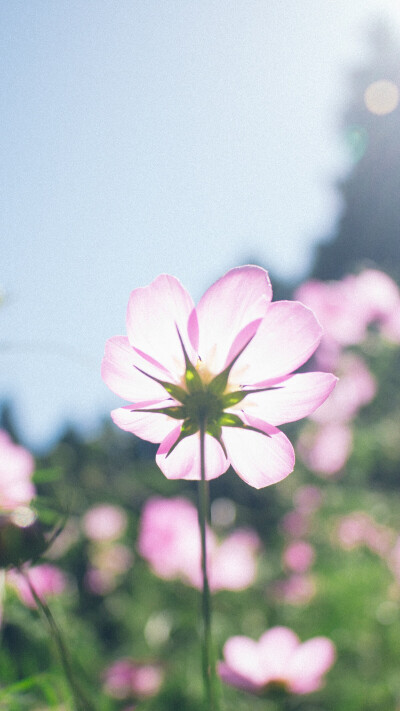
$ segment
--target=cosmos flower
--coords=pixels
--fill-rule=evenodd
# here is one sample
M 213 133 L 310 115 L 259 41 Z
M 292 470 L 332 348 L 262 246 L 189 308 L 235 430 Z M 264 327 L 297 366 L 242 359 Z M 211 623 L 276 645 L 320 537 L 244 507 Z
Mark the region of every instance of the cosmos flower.
M 26 567 L 26 572 L 33 587 L 39 597 L 43 600 L 47 600 L 47 598 L 63 593 L 67 587 L 67 579 L 62 570 L 50 564 L 44 563 L 30 568 Z M 28 607 L 35 608 L 36 604 L 27 581 L 24 575 L 16 569 L 12 569 L 7 572 L 6 577 L 7 582 L 15 588 L 22 602 Z
M 294 452 L 290 441 L 276 426 L 307 416 L 323 403 L 335 385 L 336 378 L 328 373 L 310 373 L 292 374 L 308 359 L 318 346 L 323 331 L 312 311 L 299 302 L 280 301 L 272 303 L 272 288 L 266 271 L 256 266 L 245 266 L 231 270 L 208 289 L 196 307 L 188 293 L 175 277 L 160 275 L 149 286 L 136 289 L 131 293 L 127 313 L 127 336 L 116 336 L 107 342 L 102 367 L 102 377 L 111 390 L 133 404 L 112 411 L 112 418 L 119 427 L 152 442 L 160 443 L 156 457 L 157 463 L 168 479 L 200 479 L 200 432 L 205 430 L 205 467 L 207 479 L 213 479 L 224 473 L 230 464 L 243 480 L 257 489 L 279 481 L 288 475 L 294 468 Z
M 319 689 L 323 683 L 323 676 L 335 661 L 335 649 L 333 643 L 327 637 L 315 637 L 302 644 L 294 632 L 287 627 L 274 627 L 263 634 L 258 642 L 243 636 L 231 637 L 224 646 L 225 661 L 219 663 L 218 671 L 221 678 L 226 683 L 254 694 L 262 694 L 271 686 L 279 686 L 292 693 L 305 694 Z
M 121 537 L 125 532 L 127 525 L 127 518 L 126 514 L 122 508 L 111 504 L 99 504 L 90 508 L 85 514 L 82 521 L 82 527 L 87 537 L 92 540 L 99 542 L 112 541 Z
M 152 497 L 146 503 L 143 510 L 139 530 L 138 549 L 140 553 L 149 563 L 154 573 L 164 579 L 181 579 L 187 584 L 198 588 L 202 587 L 201 558 L 201 542 L 199 529 L 197 525 L 198 516 L 196 508 L 190 501 L 181 497 L 168 498 Z M 211 529 L 207 526 L 207 557 L 209 584 L 212 591 L 223 590 L 244 590 L 255 580 L 257 569 L 257 554 L 260 547 L 260 541 L 255 531 L 250 529 L 236 529 L 221 542 L 217 540 Z
M 336 474 L 342 470 L 352 452 L 353 440 L 352 429 L 345 423 L 333 422 L 320 425 L 313 431 L 307 429 L 301 433 L 297 443 L 297 449 L 299 454 L 310 470 L 323 477 L 328 477 Z
M 125 699 L 131 696 L 135 696 L 142 698 L 151 696 L 157 693 L 163 680 L 163 673 L 160 667 L 152 664 L 141 664 L 137 663 L 132 660 L 123 658 L 116 661 L 104 672 L 104 682 L 106 694 L 118 699 Z
M 31 480 L 34 468 L 34 461 L 32 456 L 27 450 L 20 446 L 13 443 L 6 431 L 0 430 L 0 511 L 11 511 L 21 506 L 29 504 L 31 500 L 35 495 L 35 488 Z
M 296 540 L 289 543 L 286 547 L 283 553 L 283 560 L 286 567 L 291 570 L 297 573 L 305 573 L 310 567 L 314 561 L 315 557 L 315 551 L 311 544 L 305 541 L 300 540 Z
M 298 606 L 308 605 L 317 592 L 317 585 L 314 577 L 307 573 L 292 573 L 289 577 L 273 582 L 268 591 L 276 601 L 289 605 Z
M 310 418 L 319 423 L 345 423 L 353 419 L 361 408 L 367 405 L 374 397 L 376 393 L 376 382 L 362 358 L 352 352 L 346 352 L 339 360 L 335 371 L 339 377 L 339 381 L 331 396 Z
M 397 284 L 385 273 L 374 269 L 367 269 L 357 275 L 349 274 L 339 281 L 325 281 L 311 280 L 301 285 L 296 292 L 296 297 L 313 310 L 324 328 L 324 336 L 316 357 L 319 366 L 328 369 L 334 367 L 343 347 L 347 347 L 362 342 L 367 335 L 368 327 L 374 323 L 383 334 L 391 340 L 398 342 L 399 331 L 400 293 Z

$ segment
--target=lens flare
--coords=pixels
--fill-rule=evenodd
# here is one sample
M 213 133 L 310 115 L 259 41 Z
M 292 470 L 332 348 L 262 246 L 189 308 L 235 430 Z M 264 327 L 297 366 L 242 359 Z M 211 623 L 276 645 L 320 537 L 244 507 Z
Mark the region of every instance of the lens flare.
M 367 108 L 373 114 L 381 116 L 391 113 L 397 106 L 399 102 L 399 88 L 394 82 L 387 80 L 380 80 L 372 83 L 368 86 L 364 94 L 364 101 Z

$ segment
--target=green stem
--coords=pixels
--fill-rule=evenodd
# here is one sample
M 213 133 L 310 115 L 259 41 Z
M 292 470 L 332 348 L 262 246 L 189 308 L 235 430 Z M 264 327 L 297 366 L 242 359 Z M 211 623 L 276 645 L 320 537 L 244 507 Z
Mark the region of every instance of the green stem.
M 207 570 L 206 522 L 208 518 L 209 500 L 208 482 L 206 481 L 205 460 L 205 421 L 200 425 L 200 460 L 201 480 L 199 483 L 199 521 L 201 537 L 202 561 L 201 560 L 203 581 L 202 602 L 203 632 L 202 649 L 203 678 L 205 687 L 206 705 L 207 711 L 218 711 L 216 675 L 215 668 L 215 663 L 212 646 L 211 625 L 211 601 Z
M 19 569 L 20 573 L 22 573 L 29 587 L 31 593 L 39 610 L 45 618 L 48 624 L 59 655 L 64 672 L 72 693 L 77 711 L 97 711 L 85 695 L 75 679 L 70 660 L 70 656 L 63 639 L 61 633 L 48 605 L 42 600 L 36 591 L 26 571 Z

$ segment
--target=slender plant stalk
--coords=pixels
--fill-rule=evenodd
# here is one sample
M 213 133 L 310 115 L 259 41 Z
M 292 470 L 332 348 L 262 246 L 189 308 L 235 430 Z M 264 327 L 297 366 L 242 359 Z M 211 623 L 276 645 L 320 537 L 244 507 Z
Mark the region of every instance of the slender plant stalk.
M 26 571 L 20 569 L 20 572 L 23 574 L 38 608 L 46 620 L 50 629 L 51 634 L 57 649 L 64 672 L 72 693 L 77 711 L 96 711 L 96 709 L 86 696 L 77 681 L 73 672 L 69 653 L 66 646 L 61 633 L 48 605 L 42 600 L 36 591 Z
M 211 623 L 211 601 L 207 570 L 206 522 L 208 517 L 209 501 L 209 497 L 208 482 L 206 481 L 205 460 L 205 421 L 200 425 L 200 460 L 201 480 L 199 483 L 199 521 L 201 536 L 203 588 L 202 597 L 203 634 L 202 647 L 202 654 L 203 676 L 205 688 L 206 704 L 207 711 L 218 711 L 219 706 L 217 692 L 217 682 L 215 668 L 215 660 L 212 646 Z

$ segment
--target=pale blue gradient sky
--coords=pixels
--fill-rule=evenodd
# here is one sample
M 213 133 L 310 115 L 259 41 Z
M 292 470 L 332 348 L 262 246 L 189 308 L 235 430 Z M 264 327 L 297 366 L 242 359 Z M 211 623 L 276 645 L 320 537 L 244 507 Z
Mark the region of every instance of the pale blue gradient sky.
M 176 274 L 196 297 L 225 270 L 253 256 L 281 277 L 298 278 L 306 271 L 315 239 L 332 231 L 340 206 L 332 184 L 350 165 L 338 128 L 348 97 L 348 71 L 368 60 L 367 21 L 383 14 L 398 26 L 400 11 L 398 0 L 146 0 L 16 0 L 0 4 L 1 142 L 2 189 L 0 196 L 1 244 L 0 285 L 8 296 L 0 312 L 0 399 L 12 399 L 24 440 L 33 447 L 48 443 L 66 420 L 77 422 L 86 434 L 120 401 L 104 387 L 98 372 L 106 338 L 125 331 L 125 310 L 130 290 L 151 281 L 160 271 Z

